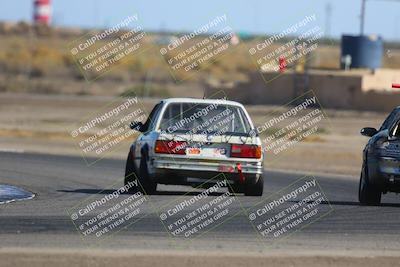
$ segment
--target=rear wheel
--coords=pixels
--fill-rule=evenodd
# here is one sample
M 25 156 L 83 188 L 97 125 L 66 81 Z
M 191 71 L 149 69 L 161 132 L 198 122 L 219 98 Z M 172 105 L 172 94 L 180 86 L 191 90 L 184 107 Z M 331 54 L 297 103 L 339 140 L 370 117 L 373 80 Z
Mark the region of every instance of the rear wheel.
M 155 193 L 156 191 L 157 183 L 152 180 L 149 174 L 147 164 L 146 155 L 142 154 L 141 160 L 140 162 L 140 166 L 138 179 L 140 184 L 139 186 L 139 190 L 144 193 L 150 195 Z
M 245 196 L 262 196 L 264 185 L 263 177 L 261 176 L 260 176 L 256 183 L 246 184 L 244 190 Z
M 379 205 L 381 202 L 381 196 L 382 194 L 380 190 L 372 185 L 369 181 L 368 176 L 367 167 L 365 163 L 364 162 L 360 177 L 359 188 L 359 202 L 363 205 Z
M 132 153 L 130 151 L 129 153 L 126 161 L 125 176 L 124 181 L 124 185 L 127 186 L 128 184 L 129 183 L 134 181 L 135 179 L 136 181 L 137 174 L 136 169 L 134 165 Z M 128 190 L 129 193 L 133 193 L 137 191 L 137 187 L 129 187 Z
M 234 184 L 228 185 L 228 191 L 231 193 L 236 194 L 240 193 L 244 193 L 244 185 L 241 185 L 236 183 Z

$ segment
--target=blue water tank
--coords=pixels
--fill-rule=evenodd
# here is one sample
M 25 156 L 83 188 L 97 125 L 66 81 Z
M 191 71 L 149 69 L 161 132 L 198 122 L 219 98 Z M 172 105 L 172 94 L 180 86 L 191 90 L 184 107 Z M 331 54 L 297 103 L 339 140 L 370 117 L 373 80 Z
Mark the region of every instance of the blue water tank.
M 345 70 L 346 64 L 344 63 L 351 61 L 350 68 L 364 68 L 375 69 L 380 68 L 382 64 L 383 50 L 383 41 L 381 37 L 377 36 L 355 36 L 343 35 L 341 43 L 341 68 Z

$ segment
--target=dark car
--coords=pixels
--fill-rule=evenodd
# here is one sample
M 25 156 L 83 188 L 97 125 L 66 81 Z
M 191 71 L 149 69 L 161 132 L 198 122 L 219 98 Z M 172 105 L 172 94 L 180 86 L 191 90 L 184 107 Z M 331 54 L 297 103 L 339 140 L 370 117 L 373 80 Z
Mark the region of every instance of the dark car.
M 363 161 L 359 186 L 359 200 L 362 205 L 377 205 L 381 203 L 381 195 L 390 192 L 400 193 L 400 106 L 392 111 L 383 123 L 379 130 L 369 127 L 361 129 L 361 134 L 365 136 L 371 137 L 363 151 Z

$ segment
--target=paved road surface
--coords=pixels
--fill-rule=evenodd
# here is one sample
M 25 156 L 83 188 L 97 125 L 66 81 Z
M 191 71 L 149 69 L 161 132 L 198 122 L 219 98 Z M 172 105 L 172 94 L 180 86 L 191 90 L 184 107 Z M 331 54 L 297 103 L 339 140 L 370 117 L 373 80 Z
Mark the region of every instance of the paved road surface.
M 125 162 L 118 160 L 105 159 L 88 168 L 80 157 L 75 157 L 20 153 L 0 153 L 0 184 L 19 186 L 36 194 L 35 199 L 0 205 L 0 247 L 32 247 L 77 248 L 91 246 L 100 248 L 168 249 L 182 248 L 237 251 L 264 251 L 269 249 L 296 250 L 344 250 L 397 251 L 400 247 L 400 198 L 392 193 L 383 197 L 384 204 L 379 207 L 368 207 L 360 206 L 357 201 L 358 180 L 353 177 L 315 176 L 320 188 L 330 203 L 324 201 L 318 207 L 318 215 L 326 215 L 291 235 L 267 239 L 261 237 L 249 221 L 248 213 L 263 198 L 237 196 L 229 208 L 231 216 L 221 224 L 200 236 L 189 239 L 180 239 L 172 238 L 165 225 L 160 222 L 159 214 L 167 210 L 164 206 L 172 207 L 177 203 L 192 199 L 196 194 L 191 187 L 177 186 L 159 186 L 157 195 L 150 196 L 140 208 L 139 220 L 107 238 L 82 238 L 66 211 L 88 199 L 100 199 L 122 186 L 123 171 Z M 301 178 L 302 174 L 267 171 L 265 173 L 265 185 L 264 198 L 271 196 Z M 186 212 L 196 211 L 203 203 L 192 204 Z M 110 202 L 96 210 L 97 214 L 113 206 Z M 209 196 L 208 201 L 224 196 L 222 191 Z M 133 197 L 129 194 L 124 194 L 118 198 L 118 202 Z M 289 207 L 298 202 L 290 201 L 281 207 Z M 82 222 L 78 219 L 75 223 L 79 226 Z M 228 196 L 224 201 L 233 198 Z

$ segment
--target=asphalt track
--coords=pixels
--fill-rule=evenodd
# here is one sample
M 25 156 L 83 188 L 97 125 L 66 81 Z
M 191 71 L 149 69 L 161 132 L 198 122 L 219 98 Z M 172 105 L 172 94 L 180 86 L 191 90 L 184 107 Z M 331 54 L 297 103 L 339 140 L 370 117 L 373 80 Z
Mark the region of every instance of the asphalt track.
M 88 198 L 94 198 L 111 193 L 123 185 L 122 180 L 125 162 L 120 160 L 104 159 L 88 167 L 80 157 L 61 156 L 23 153 L 0 153 L 0 184 L 7 184 L 20 187 L 36 194 L 34 199 L 9 203 L 0 205 L 0 247 L 39 248 L 43 247 L 60 248 L 81 248 L 92 247 L 112 249 L 190 249 L 240 251 L 264 251 L 270 249 L 289 251 L 303 250 L 334 251 L 340 250 L 383 251 L 398 251 L 400 244 L 400 198 L 393 194 L 384 195 L 382 206 L 376 207 L 360 206 L 357 201 L 358 181 L 355 177 L 345 177 L 330 175 L 316 175 L 315 177 L 328 200 L 320 204 L 319 210 L 324 216 L 287 237 L 268 240 L 261 238 L 249 221 L 246 211 L 260 201 L 259 197 L 236 196 L 240 204 L 231 207 L 235 215 L 205 234 L 195 238 L 187 239 L 172 238 L 159 218 L 160 208 L 171 201 L 189 199 L 195 195 L 191 187 L 179 186 L 158 186 L 158 194 L 148 197 L 151 204 L 141 208 L 141 219 L 104 240 L 84 240 L 74 225 L 67 211 Z M 265 181 L 264 198 L 278 192 L 303 176 L 303 174 L 265 170 Z M 123 194 L 120 199 L 129 198 L 130 194 Z M 223 193 L 217 193 L 209 198 L 216 198 Z M 199 207 L 193 205 L 192 210 Z

